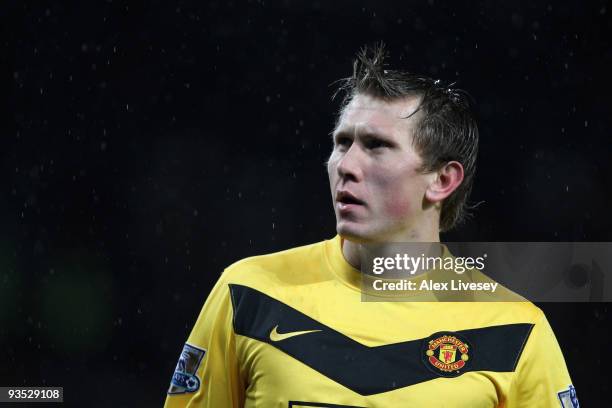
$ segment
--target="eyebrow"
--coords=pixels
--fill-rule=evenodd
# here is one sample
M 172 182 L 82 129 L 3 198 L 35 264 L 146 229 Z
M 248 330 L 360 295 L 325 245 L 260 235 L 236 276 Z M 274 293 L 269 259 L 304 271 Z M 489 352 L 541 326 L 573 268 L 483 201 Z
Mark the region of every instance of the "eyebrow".
M 372 130 L 365 130 L 361 132 L 357 132 L 357 136 L 363 138 L 370 138 L 379 139 L 390 142 L 393 142 L 392 138 L 386 134 L 382 133 Z M 334 129 L 330 134 L 333 140 L 337 136 L 348 136 L 353 137 L 355 132 L 348 131 L 347 129 Z

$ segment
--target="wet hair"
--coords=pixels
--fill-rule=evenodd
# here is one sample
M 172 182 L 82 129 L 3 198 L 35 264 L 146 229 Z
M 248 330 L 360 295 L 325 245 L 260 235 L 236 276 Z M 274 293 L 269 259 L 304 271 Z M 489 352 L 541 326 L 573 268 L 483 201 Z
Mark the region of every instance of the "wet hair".
M 420 100 L 418 108 L 406 118 L 420 112 L 413 134 L 413 144 L 423 160 L 421 171 L 426 172 L 436 171 L 450 161 L 456 161 L 462 164 L 464 171 L 464 180 L 454 192 L 442 202 L 439 227 L 441 231 L 448 231 L 463 221 L 469 214 L 470 207 L 467 200 L 471 191 L 475 172 L 479 133 L 472 107 L 474 101 L 468 93 L 460 89 L 454 88 L 455 83 L 443 83 L 442 81 L 404 71 L 391 70 L 386 68 L 385 60 L 388 56 L 382 42 L 373 46 L 365 47 L 358 52 L 354 62 L 352 76 L 336 81 L 337 87 L 334 97 L 340 94 L 344 95 L 338 114 L 338 121 L 346 107 L 356 95 L 366 95 L 388 101 L 398 100 L 408 96 L 418 96 Z

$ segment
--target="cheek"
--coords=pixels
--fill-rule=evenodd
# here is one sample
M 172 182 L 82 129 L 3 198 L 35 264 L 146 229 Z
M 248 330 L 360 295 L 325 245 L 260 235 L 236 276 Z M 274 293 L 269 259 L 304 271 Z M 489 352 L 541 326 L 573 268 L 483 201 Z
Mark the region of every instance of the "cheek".
M 387 214 L 391 217 L 397 219 L 406 217 L 413 212 L 417 204 L 404 192 L 394 191 L 390 191 L 385 199 L 384 204 L 384 209 Z
M 331 185 L 333 182 L 334 177 L 337 173 L 335 169 L 336 169 L 336 165 L 335 160 L 333 156 L 331 156 L 328 161 L 326 166 L 329 180 Z
M 389 172 L 384 172 L 381 177 L 377 177 L 377 184 L 381 187 L 378 193 L 381 198 L 382 210 L 389 217 L 395 219 L 404 219 L 414 213 L 421 205 L 418 189 L 416 184 L 417 180 L 414 174 L 410 170 L 399 171 L 395 177 L 389 177 Z

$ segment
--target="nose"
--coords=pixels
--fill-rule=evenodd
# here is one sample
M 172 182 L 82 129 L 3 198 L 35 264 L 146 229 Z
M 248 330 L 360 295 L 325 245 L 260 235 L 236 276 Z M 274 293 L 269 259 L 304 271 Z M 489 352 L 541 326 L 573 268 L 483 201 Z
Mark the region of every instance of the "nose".
M 339 161 L 337 167 L 338 176 L 345 181 L 351 180 L 357 182 L 361 180 L 363 175 L 362 168 L 361 152 L 357 143 L 353 143 Z

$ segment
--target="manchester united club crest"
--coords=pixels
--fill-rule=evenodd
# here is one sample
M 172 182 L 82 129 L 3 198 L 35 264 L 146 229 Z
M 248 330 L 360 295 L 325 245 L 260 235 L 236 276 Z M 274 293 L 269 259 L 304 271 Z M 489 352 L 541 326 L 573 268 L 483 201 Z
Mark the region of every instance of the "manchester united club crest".
M 424 340 L 422 352 L 422 359 L 424 364 L 431 370 L 440 376 L 449 377 L 457 376 L 463 373 L 470 361 L 471 355 L 470 345 L 464 337 L 452 332 L 445 332 L 441 333 L 437 333 Z

